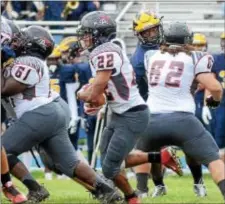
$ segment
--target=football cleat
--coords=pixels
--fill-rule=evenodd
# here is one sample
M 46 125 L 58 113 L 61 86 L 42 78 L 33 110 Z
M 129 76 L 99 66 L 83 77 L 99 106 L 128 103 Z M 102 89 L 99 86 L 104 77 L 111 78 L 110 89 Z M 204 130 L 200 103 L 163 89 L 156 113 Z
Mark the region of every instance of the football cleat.
M 98 174 L 99 178 L 101 178 L 102 182 L 99 182 L 96 187 L 96 190 L 93 192 L 92 193 L 93 198 L 99 200 L 101 204 L 118 203 L 122 203 L 124 200 L 120 193 L 115 186 L 112 180 L 105 178 L 103 174 Z
M 11 181 L 10 181 L 6 183 L 2 189 L 3 192 L 6 198 L 14 204 L 18 204 L 25 203 L 27 200 L 27 198 L 16 189 L 13 185 Z
M 163 148 L 161 151 L 162 164 L 168 168 L 172 170 L 178 174 L 180 176 L 184 175 L 183 174 L 181 162 L 179 158 L 179 157 L 176 156 L 176 150 L 172 147 L 166 147 L 168 148 Z
M 152 194 L 152 198 L 157 197 L 159 197 L 167 194 L 167 191 L 165 186 L 159 185 L 157 186 L 155 186 L 155 188 Z
M 141 202 L 140 198 L 136 197 L 132 197 L 134 198 L 131 198 L 127 200 L 127 204 L 141 204 Z
M 195 192 L 196 196 L 200 197 L 204 197 L 208 195 L 207 194 L 206 188 L 202 180 L 203 179 L 201 179 L 198 184 L 194 184 L 193 190 L 194 188 L 194 194 Z
M 145 191 L 137 190 L 136 193 L 139 198 L 144 198 L 148 197 L 148 191 Z
M 27 196 L 28 201 L 36 203 L 38 203 L 45 200 L 46 199 L 51 195 L 49 193 L 42 185 L 39 190 L 35 191 L 29 191 L 28 195 Z

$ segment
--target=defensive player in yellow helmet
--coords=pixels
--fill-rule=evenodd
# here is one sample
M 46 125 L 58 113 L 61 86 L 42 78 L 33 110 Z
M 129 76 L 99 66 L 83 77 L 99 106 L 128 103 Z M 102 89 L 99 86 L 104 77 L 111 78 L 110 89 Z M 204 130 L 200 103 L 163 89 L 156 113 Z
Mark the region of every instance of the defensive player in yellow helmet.
M 192 44 L 195 50 L 197 51 L 201 51 L 206 52 L 208 47 L 208 45 L 207 40 L 205 35 L 201 33 L 195 33 L 193 37 L 193 42 Z
M 223 95 L 222 100 L 219 107 L 211 110 L 214 117 L 212 119 L 212 123 L 213 127 L 212 128 L 214 132 L 213 135 L 218 146 L 219 146 L 220 150 L 220 155 L 224 162 L 225 160 L 225 111 L 225 52 L 225 32 L 222 32 L 220 36 L 220 40 L 221 50 L 220 52 L 213 55 L 214 59 L 214 63 L 212 68 L 212 72 L 215 75 L 216 79 L 220 82 L 223 89 Z
M 61 57 L 63 62 L 63 63 L 67 63 L 69 62 L 68 58 L 69 50 L 70 46 L 78 41 L 77 37 L 73 36 L 69 36 L 71 37 L 67 37 L 63 39 L 59 45 L 59 49 L 62 55 Z
M 194 190 L 195 194 L 199 197 L 205 197 L 207 194 L 205 186 L 203 180 L 202 172 L 202 168 L 201 165 L 197 164 L 194 160 L 189 157 L 186 156 L 186 161 L 190 169 L 193 176 L 194 184 Z M 199 84 L 198 86 L 200 90 L 196 92 L 194 96 L 196 106 L 196 110 L 195 114 L 197 118 L 201 121 L 207 130 L 210 131 L 209 126 L 205 124 L 204 125 L 204 120 L 210 121 L 209 120 L 211 119 L 211 115 L 210 110 L 208 106 L 204 105 L 204 86 Z M 207 40 L 205 35 L 201 33 L 194 33 L 193 38 L 192 45 L 195 51 L 207 52 L 208 46 Z
M 146 100 L 148 96 L 148 88 L 147 79 L 145 74 L 144 57 L 146 51 L 153 50 L 158 50 L 161 42 L 163 38 L 162 37 L 163 32 L 162 29 L 162 25 L 161 18 L 157 17 L 153 12 L 147 11 L 142 11 L 136 15 L 133 21 L 133 30 L 135 35 L 138 39 L 138 43 L 135 51 L 131 58 L 131 63 L 134 69 L 136 76 L 136 80 L 138 87 L 140 93 L 143 99 Z M 136 175 L 137 179 L 137 191 L 140 197 L 146 197 L 148 193 L 148 181 L 150 169 L 150 164 L 145 164 L 135 168 Z M 155 184 L 155 189 L 153 194 L 154 198 L 156 196 L 164 195 L 167 191 L 163 182 L 163 177 L 160 164 L 152 164 L 151 172 L 153 176 L 152 177 Z M 176 162 L 174 160 L 174 165 Z
M 137 14 L 133 21 L 133 29 L 135 34 L 138 38 L 141 43 L 147 45 L 155 45 L 160 43 L 161 41 L 162 31 L 161 18 L 158 18 L 153 12 L 141 11 L 141 12 Z

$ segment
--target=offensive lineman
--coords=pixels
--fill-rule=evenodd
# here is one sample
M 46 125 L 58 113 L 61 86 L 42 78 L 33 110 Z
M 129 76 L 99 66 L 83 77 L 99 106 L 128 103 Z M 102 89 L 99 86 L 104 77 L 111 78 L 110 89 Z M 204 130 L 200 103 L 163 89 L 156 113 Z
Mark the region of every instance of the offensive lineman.
M 13 203 L 22 203 L 24 202 L 28 199 L 16 189 L 11 180 L 10 174 L 9 171 L 9 166 L 6 152 L 3 146 L 1 146 L 1 178 L 2 190 L 5 196 Z M 16 54 L 10 50 L 12 49 L 9 49 L 8 45 L 11 41 L 11 40 L 13 33 L 13 25 L 16 28 L 12 23 L 12 22 L 8 20 L 3 17 L 1 17 L 1 73 L 5 65 L 15 57 L 14 54 Z M 1 107 L 1 122 L 3 122 L 6 118 L 6 112 L 2 105 Z M 3 10 L 4 6 L 2 4 L 7 2 L 1 2 L 1 7 Z
M 17 57 L 14 62 L 5 68 L 1 78 L 1 94 L 4 96 L 10 96 L 14 103 L 14 107 L 18 120 L 6 130 L 1 139 L 7 151 L 10 168 L 18 179 L 22 181 L 26 180 L 26 186 L 35 186 L 37 184 L 26 169 L 22 166 L 17 156 L 26 151 L 30 150 L 33 146 L 38 145 L 42 146 L 53 161 L 57 170 L 67 175 L 67 176 L 81 184 L 91 192 L 97 199 L 109 202 L 120 198 L 113 188 L 107 184 L 87 165 L 78 159 L 75 151 L 69 139 L 67 131 L 69 122 L 69 117 L 70 113 L 67 105 L 57 94 L 53 94 L 49 88 L 49 79 L 48 68 L 45 61 L 52 51 L 54 47 L 54 42 L 52 36 L 43 28 L 39 26 L 31 26 L 24 29 L 12 39 L 11 47 L 15 50 Z M 28 199 L 36 202 L 40 202 L 49 196 L 48 192 L 44 188 L 45 192 L 29 191 L 28 195 Z M 37 190 L 39 190 L 39 186 L 36 186 Z
M 203 126 L 198 119 L 194 116 L 195 106 L 190 90 L 191 84 L 195 78 L 200 83 L 204 85 L 207 90 L 209 90 L 212 95 L 206 99 L 207 106 L 217 107 L 222 96 L 222 91 L 220 83 L 216 80 L 210 72 L 213 64 L 213 57 L 207 53 L 193 51 L 190 45 L 192 42 L 192 34 L 186 24 L 177 22 L 171 24 L 164 31 L 164 36 L 165 44 L 161 46 L 160 51 L 150 51 L 146 53 L 145 60 L 149 85 L 150 96 L 147 101 L 151 111 L 151 119 L 148 127 L 148 131 L 150 135 L 142 140 L 143 143 L 141 147 L 141 151 L 148 151 L 153 145 L 156 149 L 166 145 L 173 145 L 181 147 L 186 155 L 192 158 L 200 164 L 204 164 L 208 167 L 214 181 L 218 186 L 223 196 L 225 197 L 225 177 L 224 173 L 225 169 L 224 163 L 219 158 L 219 149 L 209 132 Z

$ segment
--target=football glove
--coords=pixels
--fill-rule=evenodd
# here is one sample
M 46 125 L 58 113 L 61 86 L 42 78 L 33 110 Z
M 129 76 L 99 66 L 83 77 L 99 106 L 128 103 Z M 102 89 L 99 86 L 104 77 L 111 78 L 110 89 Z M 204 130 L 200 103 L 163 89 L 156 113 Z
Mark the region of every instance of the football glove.
M 206 100 L 206 105 L 211 108 L 215 108 L 219 106 L 220 102 L 221 101 L 218 101 L 214 100 L 212 96 L 211 95 L 207 97 Z
M 70 134 L 74 134 L 77 130 L 78 126 L 78 121 L 79 123 L 80 118 L 76 119 L 75 118 L 71 118 L 69 125 L 69 132 Z
M 209 123 L 212 118 L 212 116 L 210 110 L 207 106 L 203 106 L 202 113 L 202 118 L 203 122 L 207 125 L 209 125 Z

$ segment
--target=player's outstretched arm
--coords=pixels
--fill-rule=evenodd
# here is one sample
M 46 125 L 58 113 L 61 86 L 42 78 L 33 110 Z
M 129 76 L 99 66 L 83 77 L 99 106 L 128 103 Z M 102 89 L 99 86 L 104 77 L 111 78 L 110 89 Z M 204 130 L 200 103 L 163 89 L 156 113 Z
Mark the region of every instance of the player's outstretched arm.
M 216 79 L 215 78 L 213 74 L 211 73 L 201 73 L 199 74 L 198 74 L 196 78 L 200 83 L 204 85 L 207 90 L 211 93 L 214 100 L 219 101 L 221 100 L 222 96 L 222 91 L 223 93 L 222 87 L 218 80 Z

